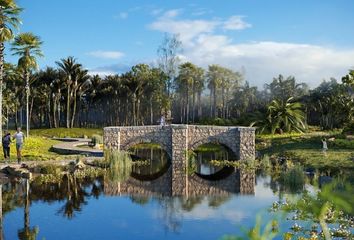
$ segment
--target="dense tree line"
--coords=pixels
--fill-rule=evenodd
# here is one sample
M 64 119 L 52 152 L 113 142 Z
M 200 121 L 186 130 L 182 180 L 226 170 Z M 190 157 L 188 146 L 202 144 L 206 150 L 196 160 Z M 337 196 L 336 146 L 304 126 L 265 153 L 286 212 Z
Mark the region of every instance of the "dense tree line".
M 304 131 L 307 125 L 318 125 L 323 129 L 341 128 L 353 122 L 354 71 L 352 70 L 338 82 L 334 79 L 323 81 L 317 88 L 310 90 L 306 84 L 297 82 L 294 76 L 285 77 L 280 75 L 267 84 L 260 90 L 246 82 L 242 73 L 214 64 L 210 65 L 205 69 L 190 62 L 180 62 L 179 55 L 182 50 L 178 35 L 166 35 L 158 50 L 158 63 L 155 67 L 143 63 L 133 66 L 128 72 L 104 77 L 90 74 L 74 57 L 68 57 L 56 62 L 56 67 L 38 70 L 37 58 L 42 56 L 41 48 L 42 40 L 32 33 L 22 33 L 15 36 L 13 31 L 20 22 L 18 16 L 21 10 L 12 0 L 0 1 L 0 78 L 0 120 L 8 126 L 12 123 L 16 126 L 22 126 L 26 122 L 28 132 L 29 126 L 54 128 L 61 127 L 100 127 L 110 125 L 134 125 L 157 124 L 162 115 L 174 123 L 196 123 L 234 125 L 257 125 L 262 131 L 279 132 Z M 11 52 L 19 57 L 17 65 L 4 62 L 4 43 L 11 41 Z

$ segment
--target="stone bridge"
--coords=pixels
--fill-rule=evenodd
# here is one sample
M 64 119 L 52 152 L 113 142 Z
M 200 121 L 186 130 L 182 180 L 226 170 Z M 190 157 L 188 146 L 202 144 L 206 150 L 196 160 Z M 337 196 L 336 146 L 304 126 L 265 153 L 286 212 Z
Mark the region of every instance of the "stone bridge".
M 214 143 L 224 145 L 234 152 L 238 160 L 243 160 L 255 157 L 255 129 L 248 127 L 229 127 L 213 126 L 191 125 L 172 125 L 161 126 L 142 126 L 120 127 L 104 127 L 104 143 L 105 149 L 114 149 L 121 151 L 127 150 L 137 144 L 142 143 L 158 143 L 168 154 L 172 161 L 172 183 L 174 191 L 174 195 L 185 195 L 188 184 L 188 178 L 187 174 L 188 164 L 187 158 L 188 150 L 192 150 L 205 143 Z

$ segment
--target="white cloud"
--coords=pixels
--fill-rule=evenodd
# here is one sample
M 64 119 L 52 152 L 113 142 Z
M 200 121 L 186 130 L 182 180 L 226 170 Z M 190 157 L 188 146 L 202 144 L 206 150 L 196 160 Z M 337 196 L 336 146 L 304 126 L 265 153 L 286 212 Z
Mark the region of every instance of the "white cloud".
M 252 25 L 248 23 L 243 20 L 243 16 L 239 16 L 236 15 L 232 16 L 227 20 L 224 22 L 223 27 L 224 29 L 229 30 L 241 30 L 252 27 Z
M 163 19 L 170 18 L 174 18 L 179 15 L 182 11 L 181 9 L 171 9 L 173 10 L 169 10 L 164 13 L 160 18 Z
M 192 49 L 185 49 L 184 59 L 191 61 L 206 68 L 210 64 L 219 64 L 238 71 L 243 67 L 246 71 L 246 79 L 253 84 L 260 86 L 270 82 L 272 78 L 280 74 L 295 76 L 298 81 L 308 83 L 311 87 L 315 87 L 321 82 L 323 78 L 329 79 L 330 77 L 334 77 L 338 79 L 346 73 L 353 63 L 354 49 L 344 50 L 340 50 L 316 45 L 275 42 L 255 42 L 239 44 L 232 43 L 230 39 L 222 35 L 200 35 L 195 41 L 197 42 Z
M 126 12 L 121 12 L 120 14 L 119 12 L 119 17 L 122 19 L 126 19 L 128 17 L 128 13 Z
M 263 41 L 239 43 L 234 43 L 232 38 L 224 34 L 220 34 L 221 30 L 240 30 L 251 27 L 251 24 L 244 22 L 242 16 L 235 15 L 225 20 L 216 19 L 204 20 L 175 19 L 178 14 L 165 13 L 155 21 L 149 25 L 151 29 L 175 34 L 179 34 L 183 44 L 184 53 L 180 58 L 186 61 L 190 61 L 203 67 L 207 67 L 210 64 L 219 64 L 235 70 L 245 69 L 246 80 L 255 85 L 262 87 L 265 83 L 269 83 L 273 78 L 280 74 L 287 75 L 294 75 L 299 82 L 306 82 L 312 87 L 317 86 L 324 78 L 327 79 L 334 77 L 339 80 L 353 64 L 354 49 L 338 49 L 331 47 L 309 44 L 303 44 L 287 42 L 269 41 Z
M 183 43 L 190 44 L 192 39 L 196 37 L 201 34 L 210 33 L 214 32 L 216 29 L 220 28 L 228 30 L 239 30 L 251 27 L 251 24 L 247 23 L 242 20 L 243 16 L 233 16 L 226 20 L 214 19 L 209 20 L 199 19 L 184 19 L 180 20 L 175 18 L 180 15 L 182 11 L 181 9 L 174 9 L 165 12 L 155 21 L 149 25 L 149 28 L 155 30 L 175 34 L 179 34 Z
M 97 51 L 93 51 L 88 53 L 88 55 L 93 56 L 98 58 L 111 59 L 118 59 L 124 56 L 124 53 L 117 51 L 103 51 L 99 50 Z
M 93 76 L 94 75 L 99 75 L 101 77 L 110 76 L 108 75 L 113 75 L 117 74 L 115 72 L 107 71 L 91 71 L 89 70 L 88 74 Z

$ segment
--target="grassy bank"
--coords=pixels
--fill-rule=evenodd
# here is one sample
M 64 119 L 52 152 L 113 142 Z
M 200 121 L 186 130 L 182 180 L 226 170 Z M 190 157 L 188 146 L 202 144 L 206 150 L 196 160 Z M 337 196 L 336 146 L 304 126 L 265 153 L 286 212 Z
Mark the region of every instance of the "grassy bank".
M 48 138 L 56 137 L 63 138 L 67 137 L 80 138 L 86 137 L 91 138 L 93 134 L 94 135 L 103 135 L 103 129 L 99 128 L 100 129 L 92 128 L 69 128 L 71 129 L 65 128 L 54 128 L 50 129 L 34 129 L 30 131 L 31 136 L 47 137 Z
M 94 135 L 103 135 L 103 129 L 81 128 L 71 128 L 73 129 L 62 128 L 52 129 L 34 129 L 30 131 L 30 138 L 25 138 L 25 143 L 22 151 L 23 161 L 38 161 L 57 160 L 69 158 L 74 158 L 71 156 L 67 156 L 58 154 L 50 151 L 51 147 L 61 141 L 51 139 L 54 137 L 60 138 L 71 137 L 76 138 L 80 137 L 85 137 L 90 138 Z M 10 161 L 13 162 L 17 161 L 16 152 L 16 147 L 14 141 L 10 147 Z M 11 135 L 16 131 L 10 131 Z M 1 155 L 1 159 L 3 162 L 3 155 Z
M 257 148 L 260 152 L 274 158 L 279 157 L 285 157 L 306 166 L 318 168 L 354 168 L 354 141 L 350 139 L 347 139 L 342 135 L 337 132 L 310 132 L 312 133 L 285 135 L 261 135 L 257 137 Z M 325 153 L 322 150 L 322 144 L 321 140 L 323 137 L 327 137 L 328 149 Z
M 31 137 L 25 140 L 24 146 L 22 151 L 23 161 L 41 161 L 52 160 L 63 159 L 64 157 L 60 155 L 50 151 L 50 148 L 55 144 L 59 143 L 59 141 L 54 140 L 46 138 L 34 136 Z M 16 152 L 16 147 L 14 142 L 13 142 L 10 147 L 10 161 L 17 161 Z M 3 160 L 3 155 L 1 159 Z

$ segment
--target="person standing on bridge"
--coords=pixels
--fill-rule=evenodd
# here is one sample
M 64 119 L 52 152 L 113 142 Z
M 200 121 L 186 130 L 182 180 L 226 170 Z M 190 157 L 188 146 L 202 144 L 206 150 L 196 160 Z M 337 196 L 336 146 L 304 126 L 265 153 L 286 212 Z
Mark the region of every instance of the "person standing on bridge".
M 161 115 L 160 121 L 160 125 L 163 126 L 165 125 L 165 119 L 164 115 Z
M 21 161 L 22 153 L 21 153 L 23 146 L 25 138 L 25 136 L 23 132 L 22 133 L 20 126 L 18 129 L 17 127 L 17 132 L 14 134 L 13 139 L 16 139 L 16 144 L 17 156 L 18 162 L 20 165 Z

